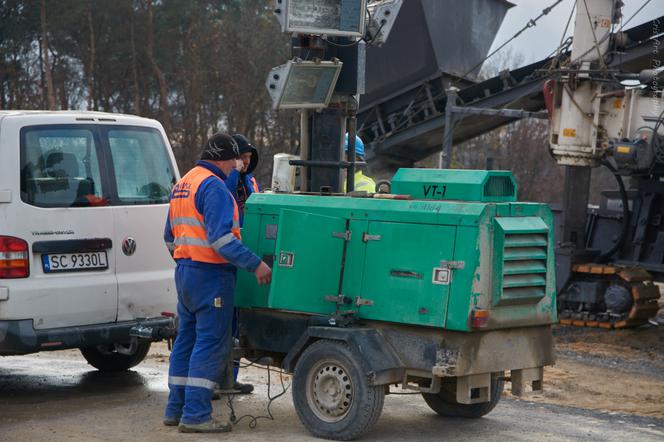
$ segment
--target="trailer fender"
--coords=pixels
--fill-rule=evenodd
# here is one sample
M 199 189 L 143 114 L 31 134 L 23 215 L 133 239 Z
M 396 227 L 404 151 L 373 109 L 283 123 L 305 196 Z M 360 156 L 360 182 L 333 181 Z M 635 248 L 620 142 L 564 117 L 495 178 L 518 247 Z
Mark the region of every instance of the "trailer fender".
M 362 355 L 360 363 L 364 370 L 371 385 L 384 385 L 403 381 L 405 368 L 392 347 L 378 330 L 363 328 L 345 328 L 312 326 L 307 328 L 289 352 L 283 362 L 283 368 L 290 373 L 294 372 L 299 357 L 310 344 L 322 339 L 340 341 L 357 350 L 357 354 Z

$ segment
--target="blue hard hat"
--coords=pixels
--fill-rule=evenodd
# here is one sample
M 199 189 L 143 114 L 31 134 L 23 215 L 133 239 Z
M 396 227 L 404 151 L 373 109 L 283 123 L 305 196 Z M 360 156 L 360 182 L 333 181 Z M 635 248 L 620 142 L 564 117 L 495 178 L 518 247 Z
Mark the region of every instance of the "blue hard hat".
M 364 144 L 362 140 L 359 136 L 356 135 L 355 147 L 356 155 L 358 155 L 364 157 L 365 153 L 364 148 Z M 348 150 L 348 133 L 346 133 L 345 140 L 345 151 L 347 154 Z

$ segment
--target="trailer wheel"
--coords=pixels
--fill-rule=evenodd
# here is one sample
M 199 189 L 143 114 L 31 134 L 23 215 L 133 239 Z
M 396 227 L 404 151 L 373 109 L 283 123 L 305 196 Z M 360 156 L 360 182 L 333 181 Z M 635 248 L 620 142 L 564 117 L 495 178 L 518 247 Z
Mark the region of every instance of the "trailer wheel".
M 383 408 L 385 391 L 383 385 L 371 386 L 360 365 L 361 354 L 344 343 L 330 340 L 320 340 L 309 346 L 303 353 L 296 364 L 293 380 L 293 399 L 296 411 L 302 424 L 316 437 L 339 440 L 351 440 L 357 438 L 370 429 L 378 420 Z
M 102 345 L 96 346 L 79 348 L 82 354 L 89 364 L 103 372 L 114 372 L 125 371 L 137 365 L 145 359 L 150 348 L 150 342 L 142 342 L 137 345 L 135 350 L 129 354 L 125 354 L 117 351 L 116 345 Z
M 504 385 L 504 381 L 497 376 L 492 375 L 491 388 L 491 400 L 488 402 L 473 404 L 461 404 L 456 401 L 456 380 L 451 383 L 442 385 L 440 392 L 436 394 L 428 393 L 422 393 L 423 398 L 429 407 L 441 416 L 448 417 L 477 418 L 484 416 L 493 410 L 500 400 Z

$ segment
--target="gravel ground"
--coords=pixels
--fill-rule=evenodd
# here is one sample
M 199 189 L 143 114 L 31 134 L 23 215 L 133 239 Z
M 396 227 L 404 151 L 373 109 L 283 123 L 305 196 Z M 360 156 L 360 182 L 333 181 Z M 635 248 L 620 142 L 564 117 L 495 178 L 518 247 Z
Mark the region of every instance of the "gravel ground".
M 556 365 L 545 370 L 545 394 L 518 401 L 506 393 L 494 411 L 482 419 L 470 420 L 442 418 L 431 411 L 419 395 L 387 396 L 382 416 L 373 430 L 362 440 L 508 440 L 513 441 L 548 440 L 632 440 L 647 441 L 664 440 L 664 379 L 661 374 L 664 355 L 664 329 L 652 327 L 615 331 L 555 327 L 559 359 Z M 64 440 L 77 442 L 90 441 L 200 441 L 232 439 L 242 441 L 264 440 L 296 442 L 314 440 L 300 423 L 293 407 L 290 392 L 275 402 L 271 409 L 276 420 L 260 419 L 255 429 L 250 429 L 247 418 L 238 424 L 231 435 L 212 436 L 184 435 L 161 424 L 161 417 L 167 396 L 166 388 L 168 351 L 164 344 L 156 344 L 143 364 L 126 373 L 102 374 L 92 369 L 75 350 L 63 351 L 0 359 L 0 441 Z M 242 370 L 241 380 L 256 384 L 256 394 L 235 397 L 234 402 L 237 416 L 247 413 L 265 415 L 267 391 L 265 369 L 252 367 Z M 216 416 L 229 417 L 228 408 L 218 401 L 214 404 Z M 280 391 L 279 376 L 272 376 L 272 394 Z M 285 376 L 286 385 L 291 377 Z
M 241 441 L 265 440 L 294 442 L 314 440 L 301 425 L 293 408 L 289 394 L 275 402 L 272 408 L 275 420 L 260 420 L 255 429 L 250 429 L 246 421 L 235 427 L 231 435 L 204 436 L 179 434 L 175 428 L 161 426 L 161 415 L 166 399 L 166 364 L 160 361 L 160 353 L 132 371 L 118 374 L 103 374 L 93 371 L 72 351 L 0 359 L 0 390 L 3 394 L 0 400 L 0 441 L 64 440 L 77 442 L 90 441 L 206 441 L 231 439 Z M 433 413 L 418 395 L 388 397 L 381 417 L 376 427 L 362 439 L 368 441 L 500 440 L 521 441 L 596 440 L 607 441 L 642 440 L 664 440 L 664 420 L 616 413 L 604 412 L 504 398 L 495 410 L 485 418 L 474 420 L 442 418 Z M 243 380 L 255 383 L 257 387 L 255 394 L 234 399 L 238 415 L 245 413 L 264 414 L 266 399 L 265 370 L 253 367 L 244 371 Z M 227 417 L 229 412 L 218 400 L 215 404 L 215 414 Z M 278 379 L 273 378 L 274 388 L 278 388 Z

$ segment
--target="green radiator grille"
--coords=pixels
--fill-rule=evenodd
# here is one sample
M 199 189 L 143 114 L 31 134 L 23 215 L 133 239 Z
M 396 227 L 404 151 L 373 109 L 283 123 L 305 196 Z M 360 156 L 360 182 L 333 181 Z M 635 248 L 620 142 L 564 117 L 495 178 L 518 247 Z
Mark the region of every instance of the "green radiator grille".
M 502 280 L 502 291 L 499 304 L 524 304 L 538 302 L 545 294 L 546 289 L 547 257 L 548 238 L 546 233 L 529 233 L 525 234 L 505 233 L 503 247 Z

